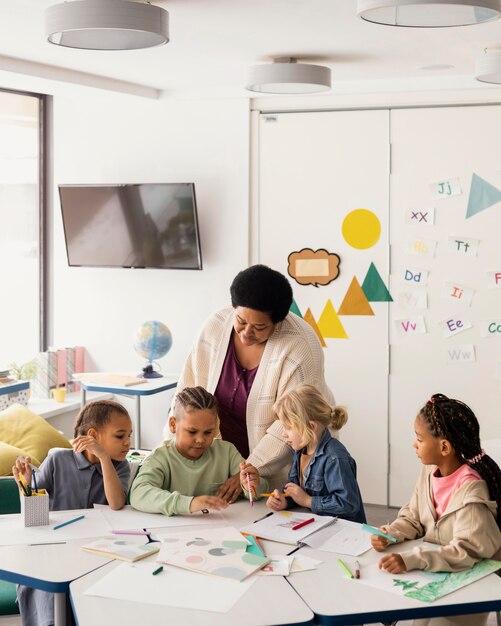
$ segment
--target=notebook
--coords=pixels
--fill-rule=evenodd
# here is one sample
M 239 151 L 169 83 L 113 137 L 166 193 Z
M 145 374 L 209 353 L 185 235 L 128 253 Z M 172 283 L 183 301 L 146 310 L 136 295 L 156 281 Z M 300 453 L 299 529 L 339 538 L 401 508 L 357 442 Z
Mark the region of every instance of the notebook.
M 321 516 L 310 513 L 305 513 L 286 510 L 285 511 L 273 512 L 261 519 L 240 529 L 241 533 L 247 533 L 258 537 L 264 539 L 295 545 L 299 545 L 305 538 L 323 528 L 338 521 L 336 517 L 328 516 Z
M 91 543 L 81 546 L 83 550 L 95 553 L 117 559 L 133 562 L 154 554 L 160 550 L 160 542 L 142 543 L 120 538 L 102 538 Z

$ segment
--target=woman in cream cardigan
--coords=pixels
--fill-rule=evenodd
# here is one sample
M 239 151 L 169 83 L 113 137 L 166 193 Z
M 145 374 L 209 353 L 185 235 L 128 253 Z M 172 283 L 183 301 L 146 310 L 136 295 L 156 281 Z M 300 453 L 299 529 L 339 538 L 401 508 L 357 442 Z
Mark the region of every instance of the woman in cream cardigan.
M 282 428 L 272 409 L 274 402 L 286 392 L 300 385 L 308 383 L 317 387 L 333 407 L 334 399 L 325 381 L 323 350 L 313 328 L 302 319 L 289 311 L 292 301 L 292 290 L 288 281 L 282 274 L 263 265 L 254 265 L 240 272 L 233 281 L 230 289 L 232 306 L 218 311 L 206 321 L 188 356 L 178 382 L 177 390 L 200 385 L 215 395 L 218 400 L 221 436 L 235 445 L 242 455 L 267 478 L 272 488 L 283 486 L 292 457 L 292 450 L 285 441 Z M 241 491 L 238 473 L 216 489 L 217 495 L 231 502 L 237 498 Z

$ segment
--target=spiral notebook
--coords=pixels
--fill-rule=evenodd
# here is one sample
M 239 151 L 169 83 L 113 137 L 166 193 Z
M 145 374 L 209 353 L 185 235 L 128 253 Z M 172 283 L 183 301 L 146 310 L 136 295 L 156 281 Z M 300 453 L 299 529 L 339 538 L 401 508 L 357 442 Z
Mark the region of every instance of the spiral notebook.
M 336 522 L 338 518 L 330 516 L 321 516 L 310 513 L 305 513 L 287 510 L 271 513 L 250 525 L 240 528 L 241 532 L 250 534 L 260 538 L 294 545 L 298 545 L 307 537 L 321 529 Z

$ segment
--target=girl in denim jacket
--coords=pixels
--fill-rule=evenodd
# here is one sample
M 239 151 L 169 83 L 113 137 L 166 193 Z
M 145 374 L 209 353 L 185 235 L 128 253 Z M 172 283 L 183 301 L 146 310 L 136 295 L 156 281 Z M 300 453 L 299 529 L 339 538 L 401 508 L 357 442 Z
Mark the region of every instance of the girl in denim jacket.
M 362 500 L 356 477 L 356 463 L 342 443 L 330 435 L 329 428 L 338 430 L 347 422 L 347 412 L 343 407 L 332 408 L 318 390 L 313 385 L 303 385 L 282 396 L 275 404 L 273 409 L 284 429 L 285 440 L 295 451 L 284 494 L 276 488 L 268 499 L 267 506 L 275 511 L 288 508 L 287 498 L 291 498 L 295 505 L 311 509 L 314 514 L 336 516 L 349 520 L 362 523 L 366 521 Z

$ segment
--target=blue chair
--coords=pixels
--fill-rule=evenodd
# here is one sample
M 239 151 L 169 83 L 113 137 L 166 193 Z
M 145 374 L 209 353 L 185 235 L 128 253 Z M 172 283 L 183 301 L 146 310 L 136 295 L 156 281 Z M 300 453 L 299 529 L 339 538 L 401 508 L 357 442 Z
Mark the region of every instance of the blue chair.
M 20 503 L 17 482 L 11 477 L 0 477 L 0 514 L 9 514 L 20 513 Z M 4 581 L 0 581 L 0 616 L 8 615 L 19 614 L 19 609 L 16 600 L 16 586 L 12 583 Z

